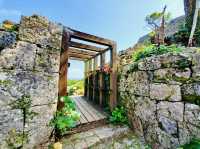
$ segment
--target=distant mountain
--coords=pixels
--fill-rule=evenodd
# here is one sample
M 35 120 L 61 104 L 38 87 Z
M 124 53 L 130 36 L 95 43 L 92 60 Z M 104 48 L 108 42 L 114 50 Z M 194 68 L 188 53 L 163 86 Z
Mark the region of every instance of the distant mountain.
M 166 37 L 170 36 L 174 34 L 178 31 L 180 26 L 184 24 L 185 20 L 185 16 L 181 16 L 176 18 L 172 20 L 171 20 L 165 29 L 165 35 Z M 145 41 L 150 39 L 149 35 L 147 35 L 149 34 L 145 35 L 140 38 L 139 37 L 138 43 L 144 43 Z

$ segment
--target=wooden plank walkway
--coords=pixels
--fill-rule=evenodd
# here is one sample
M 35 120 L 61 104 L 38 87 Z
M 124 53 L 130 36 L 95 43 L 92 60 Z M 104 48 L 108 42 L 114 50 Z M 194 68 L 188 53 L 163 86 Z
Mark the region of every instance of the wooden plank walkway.
M 73 99 L 76 105 L 77 111 L 80 112 L 81 116 L 79 121 L 77 125 L 83 125 L 96 123 L 101 122 L 106 120 L 107 116 L 107 114 L 101 109 L 96 105 L 95 105 L 89 101 L 85 98 L 80 96 L 72 96 L 71 98 Z

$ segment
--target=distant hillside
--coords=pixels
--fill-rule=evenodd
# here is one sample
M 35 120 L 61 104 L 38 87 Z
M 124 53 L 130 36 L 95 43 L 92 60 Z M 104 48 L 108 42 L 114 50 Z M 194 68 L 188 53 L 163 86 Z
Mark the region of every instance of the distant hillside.
M 185 16 L 181 16 L 179 17 L 178 17 L 170 21 L 165 30 L 165 36 L 167 37 L 172 35 L 176 33 L 179 29 L 180 25 L 183 25 L 185 21 Z M 150 39 L 149 35 L 148 34 L 146 35 L 142 36 L 144 37 L 139 38 L 138 43 L 142 43 L 145 42 L 145 41 Z

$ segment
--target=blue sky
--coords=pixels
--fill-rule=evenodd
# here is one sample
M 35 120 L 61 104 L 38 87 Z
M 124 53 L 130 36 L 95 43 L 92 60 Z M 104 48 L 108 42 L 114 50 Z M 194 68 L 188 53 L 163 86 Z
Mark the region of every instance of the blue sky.
M 126 49 L 131 46 L 132 46 L 137 42 L 138 38 L 150 31 L 146 26 L 144 19 L 146 15 L 150 14 L 152 12 L 162 10 L 165 4 L 167 5 L 167 10 L 172 13 L 173 18 L 184 14 L 183 0 L 0 0 L 0 22 L 6 19 L 10 19 L 18 23 L 21 15 L 26 15 L 39 14 L 47 17 L 53 21 L 58 22 L 70 27 L 81 31 L 111 39 L 116 41 L 118 45 L 118 51 Z M 83 77 L 83 65 L 81 62 L 73 61 L 71 63 L 71 67 L 69 70 L 69 78 L 75 78 L 75 79 Z

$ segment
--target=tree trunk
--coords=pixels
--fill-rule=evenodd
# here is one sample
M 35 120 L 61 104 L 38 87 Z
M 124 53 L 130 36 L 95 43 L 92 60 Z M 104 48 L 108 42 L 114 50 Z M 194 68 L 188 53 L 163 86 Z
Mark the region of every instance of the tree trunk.
M 196 1 L 197 0 L 184 0 L 184 4 L 185 16 L 186 26 L 189 31 L 191 30 L 193 21 L 193 16 L 195 11 Z
M 197 24 L 198 19 L 199 5 L 200 0 L 196 0 L 196 5 L 194 14 L 193 19 L 192 27 L 189 39 L 188 44 L 188 46 L 193 46 L 193 38 Z

